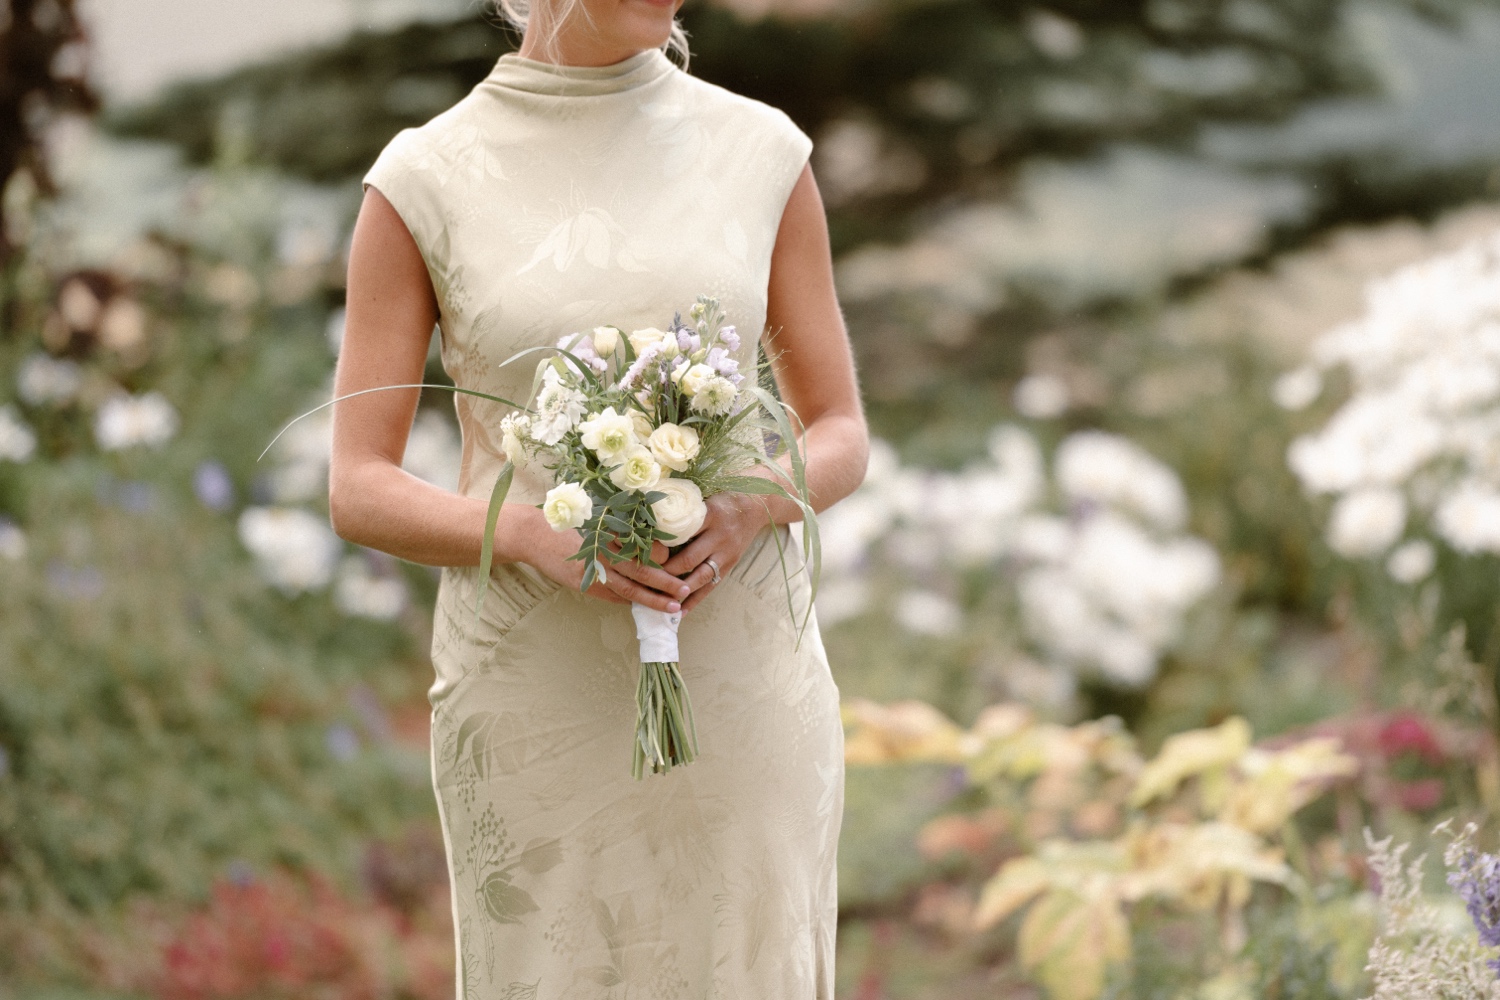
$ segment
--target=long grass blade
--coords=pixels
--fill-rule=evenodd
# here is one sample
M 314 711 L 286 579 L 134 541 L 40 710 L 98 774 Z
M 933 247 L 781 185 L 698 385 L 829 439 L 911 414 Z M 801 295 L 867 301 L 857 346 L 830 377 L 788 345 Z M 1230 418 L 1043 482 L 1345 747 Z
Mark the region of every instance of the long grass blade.
M 493 557 L 494 535 L 504 500 L 512 484 L 514 473 L 514 464 L 508 460 L 502 468 L 492 491 L 487 511 L 485 533 L 482 541 L 477 588 L 475 613 L 476 633 L 479 627 L 484 599 L 487 589 Z
M 471 395 L 491 401 L 514 407 L 525 412 L 531 412 L 528 408 L 501 397 L 474 390 L 449 385 L 420 383 L 383 386 L 362 390 L 337 397 L 294 418 L 285 425 L 258 456 L 257 461 L 264 457 L 281 437 L 294 425 L 301 420 L 339 402 L 369 393 L 399 389 L 422 388 L 429 388 L 445 390 Z

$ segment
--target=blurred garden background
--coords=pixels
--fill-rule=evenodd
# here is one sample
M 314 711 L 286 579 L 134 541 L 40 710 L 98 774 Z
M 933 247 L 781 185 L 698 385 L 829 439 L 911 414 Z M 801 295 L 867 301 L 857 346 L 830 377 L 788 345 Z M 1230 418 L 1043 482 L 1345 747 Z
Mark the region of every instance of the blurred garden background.
M 1311 1000 L 1422 996 L 1445 955 L 1491 979 L 1442 996 L 1493 996 L 1488 949 L 1463 913 L 1475 883 L 1443 881 L 1441 820 L 1494 846 L 1500 782 L 1500 3 L 1460 0 L 688 0 L 694 74 L 785 109 L 815 140 L 813 165 L 829 208 L 839 283 L 877 441 L 867 485 L 824 517 L 825 574 L 818 612 L 845 707 L 849 772 L 840 868 L 839 999 Z M 391 135 L 452 105 L 516 40 L 470 0 L 0 0 L 0 999 L 33 1000 L 434 999 L 453 994 L 449 891 L 426 757 L 432 571 L 345 545 L 326 526 L 327 421 L 307 420 L 257 462 L 276 429 L 327 397 L 342 328 L 343 260 L 364 171 Z M 406 466 L 436 483 L 456 484 L 458 445 L 450 396 L 429 392 L 414 426 Z M 1365 834 L 1431 854 L 1415 876 Z

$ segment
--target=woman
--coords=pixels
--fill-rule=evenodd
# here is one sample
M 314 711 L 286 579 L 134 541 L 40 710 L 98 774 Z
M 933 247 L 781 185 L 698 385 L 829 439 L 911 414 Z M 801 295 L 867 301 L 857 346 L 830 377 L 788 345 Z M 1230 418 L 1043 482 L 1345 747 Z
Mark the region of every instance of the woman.
M 789 614 L 781 557 L 799 510 L 784 500 L 716 495 L 701 533 L 655 568 L 628 563 L 582 594 L 577 532 L 552 532 L 536 506 L 549 486 L 544 469 L 521 468 L 500 518 L 477 632 L 473 610 L 488 495 L 504 459 L 498 430 L 504 407 L 457 395 L 464 467 L 457 495 L 409 477 L 400 467 L 417 391 L 371 392 L 336 406 L 330 500 L 334 525 L 344 539 L 443 569 L 435 616 L 432 761 L 451 874 L 460 997 L 798 1000 L 831 997 L 836 904 L 835 856 L 842 801 L 842 740 L 837 697 L 814 622 L 799 642 Z M 867 438 L 849 348 L 835 296 L 823 210 L 807 161 L 811 143 L 782 113 L 692 78 L 665 57 L 679 0 L 552 0 L 525 19 L 523 40 L 469 96 L 425 126 L 398 134 L 370 171 L 350 255 L 347 322 L 335 392 L 419 382 L 434 322 L 440 326 L 443 366 L 458 385 L 521 401 L 529 391 L 532 365 L 497 366 L 517 351 L 600 325 L 661 326 L 701 294 L 715 295 L 740 331 L 767 329 L 778 387 L 802 420 L 812 506 L 822 510 L 857 488 L 866 466 Z M 630 777 L 637 658 L 629 602 L 682 612 L 681 667 L 696 714 L 700 756 L 692 765 L 637 782 Z M 807 574 L 792 565 L 791 600 L 801 611 L 809 599 Z M 758 345 L 746 336 L 738 360 L 752 366 Z

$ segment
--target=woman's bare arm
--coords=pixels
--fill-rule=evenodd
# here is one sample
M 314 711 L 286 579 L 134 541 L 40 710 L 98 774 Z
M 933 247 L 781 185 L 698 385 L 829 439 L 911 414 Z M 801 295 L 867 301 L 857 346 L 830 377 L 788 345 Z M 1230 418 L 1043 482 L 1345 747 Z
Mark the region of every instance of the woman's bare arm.
M 420 392 L 414 389 L 370 393 L 335 404 L 329 501 L 333 527 L 342 538 L 415 563 L 449 566 L 478 565 L 488 508 L 484 501 L 449 492 L 404 472 L 401 463 Z M 346 328 L 336 372 L 335 397 L 377 387 L 421 382 L 438 307 L 421 253 L 397 212 L 377 189 L 368 189 L 355 229 L 350 252 Z M 578 587 L 584 564 L 567 560 L 581 545 L 576 532 L 554 533 L 535 506 L 505 504 L 493 540 L 496 561 L 527 562 L 556 581 Z M 683 585 L 662 571 L 623 563 L 604 586 L 596 584 L 588 593 L 607 600 L 633 600 L 673 612 Z
M 868 462 L 869 444 L 850 345 L 837 300 L 824 209 L 810 168 L 804 168 L 784 209 L 772 257 L 768 297 L 769 354 L 783 401 L 794 410 L 804 428 L 801 439 L 809 498 L 815 511 L 822 511 L 854 491 L 863 480 Z M 778 524 L 799 521 L 804 516 L 799 506 L 784 498 L 721 494 L 710 499 L 710 515 L 703 532 L 666 564 L 667 572 L 684 576 L 695 591 L 685 604 L 690 610 L 712 587 L 713 570 L 705 561 L 712 557 L 724 573 L 740 558 L 754 533 L 766 524 L 768 516 Z

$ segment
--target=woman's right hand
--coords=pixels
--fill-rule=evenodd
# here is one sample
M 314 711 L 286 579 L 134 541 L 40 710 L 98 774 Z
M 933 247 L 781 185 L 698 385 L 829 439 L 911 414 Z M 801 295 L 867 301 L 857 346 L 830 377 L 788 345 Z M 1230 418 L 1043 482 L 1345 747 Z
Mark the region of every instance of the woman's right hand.
M 504 552 L 510 560 L 526 563 L 557 583 L 577 591 L 581 585 L 586 565 L 583 560 L 569 559 L 581 549 L 582 538 L 577 531 L 554 532 L 538 509 L 523 504 L 507 509 L 507 524 L 501 529 L 508 537 L 509 545 L 497 538 L 496 553 Z M 605 582 L 595 582 L 585 593 L 590 597 L 621 604 L 638 603 L 669 614 L 681 611 L 681 602 L 692 592 L 687 583 L 659 569 L 632 562 L 606 563 Z M 669 554 L 665 546 L 657 542 L 651 557 L 659 564 L 665 563 Z

